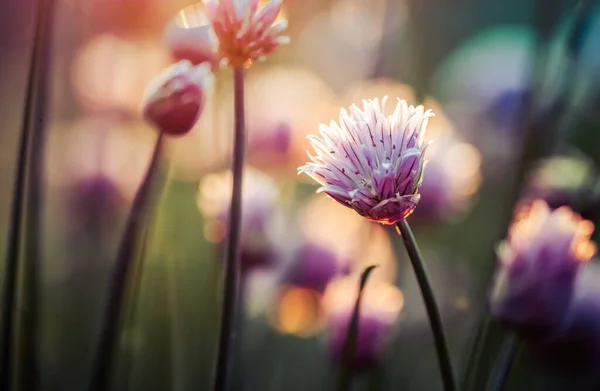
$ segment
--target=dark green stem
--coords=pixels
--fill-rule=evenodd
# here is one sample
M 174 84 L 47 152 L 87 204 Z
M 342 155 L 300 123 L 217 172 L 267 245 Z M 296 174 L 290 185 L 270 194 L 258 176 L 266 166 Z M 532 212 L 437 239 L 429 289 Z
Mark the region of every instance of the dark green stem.
M 353 373 L 358 332 L 359 332 L 360 308 L 364 289 L 369 276 L 373 270 L 378 266 L 376 265 L 370 265 L 363 272 L 360 279 L 356 300 L 352 315 L 349 321 L 344 348 L 342 354 L 341 369 L 337 387 L 337 391 L 349 391 L 352 383 Z
M 220 328 L 213 391 L 228 391 L 232 385 L 230 377 L 233 361 L 236 336 L 235 332 L 240 275 L 239 246 L 241 228 L 242 206 L 242 184 L 246 142 L 244 96 L 244 69 L 238 66 L 234 68 L 234 144 L 232 173 L 233 177 L 232 197 L 229 212 L 228 233 L 223 275 L 223 300 L 221 310 Z
M 518 350 L 518 340 L 513 334 L 505 339 L 504 344 L 495 364 L 486 389 L 488 391 L 503 391 L 508 380 L 510 372 Z
M 38 0 L 35 23 L 35 32 L 27 83 L 22 126 L 20 136 L 14 179 L 10 220 L 5 262 L 2 304 L 0 347 L 0 389 L 9 390 L 16 384 L 17 388 L 33 389 L 37 388 L 36 351 L 37 319 L 37 295 L 39 230 L 44 140 L 44 119 L 46 112 L 46 90 L 48 82 L 50 41 L 51 37 L 54 5 L 54 0 Z M 20 299 L 17 292 L 21 289 Z
M 416 240 L 408 223 L 406 220 L 402 220 L 396 224 L 399 235 L 401 235 L 415 274 L 424 302 L 433 336 L 439 366 L 443 385 L 445 391 L 455 391 L 457 389 L 443 325 L 439 309 L 429 280 L 427 271 L 418 247 Z
M 132 266 L 136 257 L 136 250 L 138 246 L 141 225 L 151 194 L 154 175 L 158 165 L 163 137 L 162 132 L 157 139 L 148 169 L 134 198 L 129 216 L 123 233 L 118 251 L 110 284 L 108 295 L 94 357 L 88 387 L 88 391 L 105 391 L 109 389 L 110 376 L 115 348 L 118 342 L 119 335 L 125 298 L 127 290 L 130 286 L 133 269 Z

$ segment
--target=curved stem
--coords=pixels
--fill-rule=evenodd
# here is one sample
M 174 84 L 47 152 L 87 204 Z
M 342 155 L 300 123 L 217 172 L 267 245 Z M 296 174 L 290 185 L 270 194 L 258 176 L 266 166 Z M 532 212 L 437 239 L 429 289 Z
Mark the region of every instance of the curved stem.
M 371 265 L 366 268 L 361 275 L 356 299 L 351 318 L 349 320 L 344 347 L 343 350 L 340 375 L 337 387 L 337 391 L 349 391 L 351 387 L 352 383 L 357 341 L 359 331 L 360 315 L 360 310 L 364 289 L 371 272 L 379 265 Z
M 117 344 L 123 309 L 124 300 L 132 271 L 132 263 L 136 259 L 135 252 L 139 239 L 140 224 L 151 194 L 153 178 L 158 165 L 163 136 L 162 132 L 157 138 L 152 157 L 146 173 L 134 198 L 129 216 L 123 233 L 118 251 L 105 308 L 98 341 L 92 365 L 92 371 L 89 379 L 88 390 L 93 391 L 104 391 L 109 389 L 110 374 L 115 347 Z
M 46 89 L 48 81 L 49 57 L 54 5 L 54 0 L 38 0 L 35 21 L 35 32 L 26 89 L 22 124 L 19 142 L 12 194 L 10 218 L 5 261 L 2 301 L 2 314 L 0 318 L 0 390 L 10 390 L 16 380 L 21 387 L 36 388 L 37 372 L 35 365 L 36 336 L 37 296 L 37 249 L 39 237 L 39 212 L 41 192 L 42 156 L 44 144 L 44 120 L 46 105 Z M 19 357 L 15 357 L 15 344 L 19 351 Z M 22 283 L 23 289 L 20 299 L 18 292 Z M 23 361 L 18 369 L 15 361 Z M 20 373 L 16 379 L 15 370 Z
M 445 391 L 456 391 L 456 385 L 445 334 L 441 317 L 422 257 L 419 250 L 416 240 L 408 223 L 405 219 L 396 224 L 398 233 L 401 235 L 419 285 L 429 319 L 430 325 L 432 332 L 442 379 Z
M 216 366 L 213 391 L 227 391 L 230 387 L 229 375 L 231 371 L 233 358 L 233 347 L 236 337 L 235 329 L 239 288 L 240 271 L 239 258 L 239 248 L 242 205 L 242 182 L 246 143 L 245 124 L 244 91 L 244 69 L 240 67 L 234 67 L 234 144 L 232 173 L 233 177 L 232 197 L 229 213 L 228 234 L 223 276 L 223 297 Z
M 513 335 L 509 335 L 505 341 L 498 358 L 495 364 L 487 387 L 485 388 L 489 391 L 503 391 L 508 380 L 510 372 L 518 350 L 518 339 Z

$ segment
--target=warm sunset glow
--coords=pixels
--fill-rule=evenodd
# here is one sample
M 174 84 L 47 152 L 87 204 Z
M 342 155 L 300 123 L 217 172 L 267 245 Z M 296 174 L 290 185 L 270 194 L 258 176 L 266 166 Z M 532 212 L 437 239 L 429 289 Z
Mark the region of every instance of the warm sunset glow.
M 337 254 L 337 259 L 350 261 L 352 270 L 361 272 L 366 266 L 377 263 L 379 266 L 373 273 L 371 278 L 381 278 L 388 281 L 393 281 L 396 275 L 396 260 L 388 234 L 383 227 L 369 222 L 349 209 L 343 208 L 331 208 L 331 201 L 326 198 L 317 195 L 310 200 L 299 213 L 299 222 L 302 233 L 310 242 L 321 245 Z M 330 234 L 335 231 L 335 235 Z
M 302 337 L 310 337 L 318 333 L 322 328 L 321 303 L 321 296 L 318 292 L 308 289 L 291 286 L 286 288 L 279 298 L 274 313 L 269 317 L 273 325 L 279 332 L 286 334 L 291 334 Z
M 88 42 L 77 54 L 73 63 L 72 74 L 72 80 L 76 94 L 82 103 L 88 108 L 94 110 L 105 110 L 111 108 L 125 109 L 135 113 L 139 112 L 142 97 L 149 82 L 169 64 L 168 54 L 159 45 L 150 41 L 141 41 L 127 40 L 111 35 L 99 35 Z
M 397 319 L 404 305 L 404 297 L 401 291 L 392 284 L 377 279 L 368 281 L 364 291 L 361 306 L 361 311 L 363 314 L 377 317 L 387 322 L 392 323 Z M 341 278 L 330 283 L 325 291 L 323 299 L 323 305 L 328 316 L 334 316 L 350 312 L 354 309 L 358 288 L 358 275 L 354 275 L 347 277 Z
M 81 178 L 101 174 L 113 180 L 125 198 L 129 199 L 133 198 L 148 164 L 156 138 L 156 134 L 146 126 L 135 123 L 128 123 L 105 117 L 91 117 L 86 120 L 80 121 L 70 124 L 61 124 L 60 128 L 50 133 L 47 161 L 48 166 L 47 170 L 48 180 L 51 184 L 62 185 Z

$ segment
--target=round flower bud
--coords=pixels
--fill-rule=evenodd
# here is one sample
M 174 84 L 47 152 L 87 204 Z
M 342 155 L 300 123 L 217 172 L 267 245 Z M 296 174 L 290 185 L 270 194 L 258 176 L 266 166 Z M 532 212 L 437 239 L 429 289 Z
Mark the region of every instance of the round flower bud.
M 149 84 L 143 102 L 143 117 L 161 132 L 171 135 L 182 135 L 190 131 L 198 120 L 204 107 L 207 92 L 211 88 L 214 78 L 209 64 L 205 63 L 195 66 L 185 59 L 168 68 Z
M 187 7 L 181 10 L 167 25 L 163 34 L 163 39 L 174 58 L 178 60 L 185 59 L 196 65 L 205 62 L 209 62 L 212 66 L 219 64 L 218 45 L 218 41 L 208 21 L 203 5 L 199 3 Z

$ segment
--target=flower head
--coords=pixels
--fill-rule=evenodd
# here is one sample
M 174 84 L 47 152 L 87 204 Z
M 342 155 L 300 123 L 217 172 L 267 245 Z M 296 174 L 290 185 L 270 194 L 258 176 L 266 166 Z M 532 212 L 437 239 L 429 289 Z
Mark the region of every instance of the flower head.
M 281 45 L 289 42 L 289 37 L 281 35 L 287 26 L 287 19 L 282 19 L 276 23 L 276 19 L 280 12 L 282 0 L 271 0 L 259 10 L 260 0 L 204 0 L 206 7 L 206 14 L 218 41 L 218 51 L 225 64 L 233 66 L 247 66 L 271 53 Z
M 500 244 L 498 252 L 499 266 L 491 294 L 490 303 L 492 314 L 503 323 L 520 331 L 553 332 L 557 326 L 562 324 L 572 299 L 577 275 L 581 265 L 595 253 L 595 245 L 589 240 L 593 230 L 593 223 L 582 219 L 566 206 L 552 211 L 544 201 L 538 200 L 529 205 L 523 205 L 518 210 L 507 239 Z
M 406 101 L 399 99 L 393 114 L 385 116 L 386 97 L 381 103 L 376 99 L 363 102 L 363 110 L 353 105 L 349 113 L 344 109 L 340 110 L 339 124 L 332 120 L 329 126 L 320 125 L 321 138 L 314 135 L 307 136 L 317 155 L 308 154 L 312 161 L 298 169 L 300 173 L 306 173 L 322 185 L 316 192 L 324 192 L 340 203 L 353 209 L 367 219 L 385 224 L 394 224 L 410 215 L 414 210 L 420 198 L 419 192 L 425 163 L 424 154 L 428 144 L 424 143 L 424 136 L 428 120 L 434 114 L 429 110 L 425 111 L 423 106 L 409 106 Z
M 210 65 L 206 63 L 194 66 L 186 59 L 172 65 L 149 84 L 143 103 L 143 114 L 145 119 L 157 127 L 159 131 L 173 135 L 181 135 L 190 131 L 197 121 L 204 107 L 207 92 L 211 88 L 214 77 L 210 69 Z

